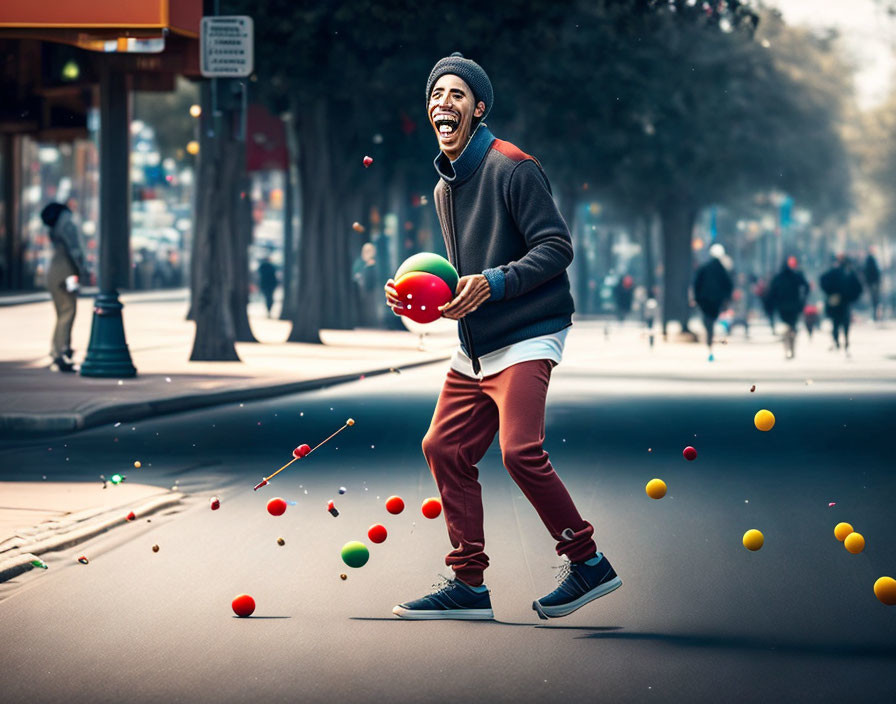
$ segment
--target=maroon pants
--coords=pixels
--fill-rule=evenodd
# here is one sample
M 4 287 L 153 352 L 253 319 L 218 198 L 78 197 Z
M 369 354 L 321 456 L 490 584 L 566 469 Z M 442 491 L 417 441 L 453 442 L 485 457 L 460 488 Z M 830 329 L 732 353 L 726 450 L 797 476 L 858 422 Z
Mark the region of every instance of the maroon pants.
M 536 510 L 551 535 L 557 542 L 556 551 L 574 561 L 587 560 L 596 554 L 592 525 L 582 519 L 562 481 L 554 470 L 543 447 L 545 403 L 552 366 L 549 360 L 535 360 L 516 364 L 497 374 L 477 380 L 449 370 L 429 429 L 423 440 L 423 452 L 439 489 L 451 544 L 455 549 L 446 556 L 446 563 L 461 580 L 473 586 L 480 586 L 489 561 L 484 549 L 483 508 L 476 464 L 482 459 L 498 431 L 504 466 Z

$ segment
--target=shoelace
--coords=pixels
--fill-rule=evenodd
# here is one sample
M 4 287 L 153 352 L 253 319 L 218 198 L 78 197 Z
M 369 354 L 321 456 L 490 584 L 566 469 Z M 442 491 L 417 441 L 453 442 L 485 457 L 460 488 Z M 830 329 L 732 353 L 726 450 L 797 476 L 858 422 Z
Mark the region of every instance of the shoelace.
M 440 581 L 431 586 L 432 591 L 431 594 L 434 595 L 445 592 L 455 586 L 454 581 L 448 578 L 443 575 L 439 575 Z
M 571 571 L 571 563 L 567 558 L 559 565 L 553 567 L 559 571 L 555 576 L 556 580 L 561 583 L 570 575 Z

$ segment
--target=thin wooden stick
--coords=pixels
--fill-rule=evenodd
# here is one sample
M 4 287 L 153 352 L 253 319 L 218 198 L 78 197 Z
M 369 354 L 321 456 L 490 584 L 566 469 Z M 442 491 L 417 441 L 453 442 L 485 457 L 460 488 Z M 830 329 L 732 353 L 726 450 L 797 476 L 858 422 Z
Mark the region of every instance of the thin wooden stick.
M 351 418 L 349 418 L 344 425 L 301 457 L 295 457 L 282 467 L 272 474 L 267 477 L 264 477 L 262 481 L 254 487 L 254 491 L 264 486 L 275 476 L 281 472 L 297 460 L 306 457 L 338 434 L 347 427 L 354 425 L 355 421 Z

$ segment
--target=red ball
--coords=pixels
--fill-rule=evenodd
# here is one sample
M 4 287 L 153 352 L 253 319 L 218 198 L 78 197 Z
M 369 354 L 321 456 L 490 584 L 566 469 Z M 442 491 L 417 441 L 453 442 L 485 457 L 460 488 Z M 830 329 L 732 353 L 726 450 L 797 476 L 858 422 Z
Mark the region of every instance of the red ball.
M 398 496 L 391 496 L 386 501 L 385 505 L 388 512 L 395 515 L 399 514 L 403 511 L 405 506 L 403 500 Z
M 435 497 L 432 497 L 424 500 L 421 509 L 424 516 L 429 519 L 435 519 L 441 514 L 442 506 L 440 499 Z
M 254 611 L 256 606 L 255 601 L 249 594 L 240 594 L 233 599 L 232 604 L 232 608 L 235 614 L 240 617 L 249 617 Z
M 372 524 L 368 530 L 368 537 L 372 543 L 381 543 L 385 541 L 387 537 L 387 529 L 382 524 Z
M 683 451 L 683 456 L 686 460 L 691 461 L 695 460 L 697 456 L 697 452 L 695 448 L 691 446 L 686 446 Z
M 430 273 L 418 271 L 412 271 L 402 276 L 394 283 L 394 287 L 404 307 L 399 313 L 419 323 L 429 323 L 441 317 L 441 313 L 437 308 L 452 300 L 453 293 L 446 282 L 442 278 Z
M 214 511 L 214 510 L 218 510 L 220 507 L 220 502 L 219 498 L 216 496 L 210 500 L 210 509 Z
M 132 521 L 136 519 L 136 514 L 132 511 L 127 514 L 126 519 L 128 521 Z
M 363 164 L 365 168 L 370 166 L 373 162 L 372 158 L 366 155 L 363 159 Z
M 286 501 L 283 499 L 278 497 L 276 498 L 272 498 L 267 504 L 267 511 L 274 516 L 280 516 L 286 511 L 287 505 Z
M 297 458 L 301 458 L 309 454 L 311 450 L 310 446 L 306 444 L 302 444 L 293 450 L 293 455 Z

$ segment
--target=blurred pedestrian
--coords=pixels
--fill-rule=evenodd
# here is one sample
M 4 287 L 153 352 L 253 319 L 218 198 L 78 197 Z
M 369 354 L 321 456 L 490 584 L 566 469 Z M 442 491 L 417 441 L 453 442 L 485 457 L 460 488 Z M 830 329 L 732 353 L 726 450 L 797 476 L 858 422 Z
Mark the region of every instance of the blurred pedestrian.
M 709 361 L 714 361 L 713 348 L 713 330 L 723 305 L 731 296 L 733 289 L 732 279 L 724 263 L 725 253 L 724 247 L 719 243 L 715 243 L 709 249 L 710 259 L 697 269 L 694 282 L 694 297 L 702 313 L 707 337 L 707 344 L 709 351 Z
M 803 312 L 804 321 L 809 338 L 812 339 L 813 333 L 819 322 L 819 314 L 818 307 L 815 305 L 810 303 L 805 305 Z
M 775 334 L 775 313 L 774 302 L 771 296 L 771 288 L 770 283 L 765 277 L 761 277 L 756 281 L 755 294 L 760 302 L 762 308 L 769 322 L 772 333 Z
M 278 278 L 275 266 L 270 260 L 270 256 L 265 256 L 260 262 L 257 270 L 259 285 L 259 289 L 263 295 L 267 312 L 267 317 L 271 319 L 271 313 L 275 291 L 278 285 Z
M 880 289 L 881 273 L 874 252 L 874 248 L 870 247 L 864 263 L 863 272 L 865 284 L 868 288 L 871 306 L 872 320 L 876 322 L 879 320 L 880 294 Z
M 821 276 L 820 283 L 822 289 L 826 295 L 825 308 L 826 315 L 831 318 L 833 325 L 832 331 L 834 343 L 831 349 L 840 349 L 840 332 L 842 328 L 844 339 L 844 346 L 847 356 L 849 352 L 849 332 L 851 311 L 850 306 L 861 296 L 862 286 L 853 268 L 851 260 L 843 253 L 836 256 L 836 264 Z
M 616 310 L 617 317 L 619 322 L 623 322 L 630 312 L 632 307 L 634 290 L 634 281 L 631 275 L 626 274 L 620 278 L 613 289 L 613 294 Z
M 52 370 L 63 372 L 75 372 L 73 361 L 74 351 L 71 346 L 71 333 L 77 306 L 77 294 L 81 280 L 86 280 L 87 271 L 83 248 L 79 231 L 73 220 L 71 211 L 67 206 L 57 202 L 51 202 L 41 210 L 41 219 L 49 229 L 50 237 L 53 247 L 53 254 L 47 274 L 47 286 L 53 301 L 57 317 L 51 344 Z
M 376 246 L 371 242 L 367 242 L 362 245 L 359 257 L 354 262 L 352 274 L 358 293 L 360 313 L 360 323 L 362 327 L 376 327 L 378 320 L 379 292 L 380 288 L 377 270 Z
M 558 589 L 532 603 L 540 618 L 562 617 L 621 586 L 621 580 L 593 541 L 594 527 L 582 517 L 544 449 L 545 403 L 553 367 L 560 362 L 574 307 L 567 269 L 573 257 L 572 238 L 553 198 L 548 178 L 537 160 L 510 143 L 495 138 L 483 121 L 494 100 L 491 82 L 481 66 L 457 53 L 439 60 L 431 72 L 426 89 L 427 111 L 440 148 L 434 164 L 439 177 L 434 200 L 449 254 L 460 276 L 453 299 L 439 308 L 445 318 L 458 321 L 460 346 L 456 349 L 429 428 L 423 440 L 423 452 L 440 493 L 452 551 L 444 559 L 456 575 L 430 595 L 396 606 L 392 612 L 405 619 L 494 619 L 484 573 L 490 562 L 484 550 L 484 512 L 478 465 L 497 434 L 505 468 L 537 511 L 557 550 L 567 560 Z M 385 287 L 388 304 L 397 314 L 403 305 L 390 278 Z
M 772 280 L 770 293 L 774 308 L 787 327 L 783 336 L 786 359 L 793 359 L 795 352 L 796 326 L 808 295 L 810 286 L 803 273 L 798 268 L 798 259 L 794 256 L 789 256 L 780 270 Z

